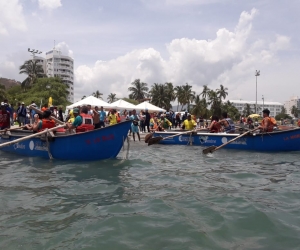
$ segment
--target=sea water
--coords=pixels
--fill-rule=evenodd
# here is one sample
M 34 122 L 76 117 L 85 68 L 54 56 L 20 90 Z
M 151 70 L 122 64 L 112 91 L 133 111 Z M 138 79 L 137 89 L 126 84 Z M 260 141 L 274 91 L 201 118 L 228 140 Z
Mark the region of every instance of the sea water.
M 125 152 L 121 152 L 118 159 L 92 162 L 76 162 L 20 157 L 0 151 L 0 249 L 151 249 L 300 249 L 300 152 L 282 153 L 264 153 L 221 149 L 209 155 L 202 155 L 202 147 L 153 145 L 148 147 L 142 142 L 131 142 L 128 160 L 122 160 Z

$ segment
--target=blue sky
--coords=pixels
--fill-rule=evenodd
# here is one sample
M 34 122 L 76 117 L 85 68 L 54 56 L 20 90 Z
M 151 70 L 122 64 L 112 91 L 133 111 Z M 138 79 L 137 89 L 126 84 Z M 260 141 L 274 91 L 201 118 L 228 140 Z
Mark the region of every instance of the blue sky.
M 255 69 L 261 70 L 261 75 L 258 79 L 258 100 L 263 94 L 266 101 L 276 101 L 283 102 L 292 96 L 300 95 L 299 82 L 299 60 L 300 1 L 292 0 L 287 1 L 269 0 L 250 1 L 214 0 L 114 0 L 107 1 L 83 0 L 0 0 L 0 42 L 2 49 L 0 53 L 0 76 L 21 80 L 26 76 L 18 74 L 18 68 L 26 59 L 30 58 L 27 48 L 39 49 L 44 52 L 53 48 L 53 40 L 64 53 L 68 53 L 75 59 L 75 101 L 99 89 L 104 95 L 104 101 L 109 93 L 116 93 L 119 98 L 129 95 L 127 89 L 135 78 L 139 78 L 150 86 L 154 83 L 163 83 L 170 80 L 175 85 L 181 85 L 187 82 L 192 85 L 196 93 L 200 93 L 204 84 L 215 90 L 221 83 L 229 89 L 228 99 L 255 100 Z

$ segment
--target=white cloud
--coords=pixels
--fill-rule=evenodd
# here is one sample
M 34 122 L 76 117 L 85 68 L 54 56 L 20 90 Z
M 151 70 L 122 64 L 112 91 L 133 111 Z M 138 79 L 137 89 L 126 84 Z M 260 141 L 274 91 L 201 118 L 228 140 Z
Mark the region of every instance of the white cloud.
M 26 22 L 23 13 L 23 8 L 19 0 L 11 0 L 7 1 L 4 0 L 0 1 L 0 35 L 9 35 L 9 29 L 12 28 L 21 31 L 26 31 L 27 27 L 26 26 Z
M 69 56 L 73 58 L 73 51 L 69 49 L 69 47 L 65 42 L 62 42 L 58 43 L 56 46 L 55 44 L 55 48 L 61 51 L 63 55 L 65 55 Z
M 62 0 L 38 0 L 39 2 L 39 7 L 42 9 L 52 10 L 62 6 L 61 1 Z
M 163 83 L 167 81 L 173 82 L 174 85 L 181 85 L 187 82 L 193 85 L 193 89 L 200 93 L 202 86 L 206 84 L 213 88 L 223 84 L 230 89 L 231 96 L 240 96 L 239 88 L 242 84 L 246 84 L 248 79 L 253 79 L 253 73 L 258 66 L 262 67 L 272 63 L 276 63 L 276 54 L 278 50 L 289 49 L 289 37 L 277 35 L 272 41 L 256 40 L 251 39 L 252 21 L 257 14 L 257 10 L 253 9 L 249 12 L 242 12 L 237 25 L 232 32 L 223 27 L 217 31 L 215 39 L 211 40 L 200 40 L 184 38 L 172 40 L 167 46 L 169 56 L 166 60 L 162 58 L 159 52 L 151 48 L 147 49 L 135 50 L 125 55 L 109 61 L 97 61 L 93 67 L 83 66 L 79 66 L 75 71 L 75 100 L 79 99 L 83 95 L 88 95 L 97 90 L 105 94 L 116 93 L 118 97 L 129 96 L 128 88 L 134 79 L 139 78 L 150 86 L 154 83 Z

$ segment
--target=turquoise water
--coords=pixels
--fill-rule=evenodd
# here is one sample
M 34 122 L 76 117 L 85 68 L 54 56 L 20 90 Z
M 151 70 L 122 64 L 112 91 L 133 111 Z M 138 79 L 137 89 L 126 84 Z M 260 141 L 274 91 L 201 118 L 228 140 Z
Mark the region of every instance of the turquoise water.
M 300 249 L 300 194 L 299 190 L 300 178 L 300 162 L 299 153 L 268 154 L 264 153 L 235 151 L 222 149 L 211 155 L 202 155 L 200 147 L 155 145 L 148 147 L 142 142 L 131 143 L 128 161 L 119 159 L 85 163 L 51 161 L 35 158 L 21 158 L 0 151 L 0 249 Z M 120 158 L 124 155 L 121 151 Z

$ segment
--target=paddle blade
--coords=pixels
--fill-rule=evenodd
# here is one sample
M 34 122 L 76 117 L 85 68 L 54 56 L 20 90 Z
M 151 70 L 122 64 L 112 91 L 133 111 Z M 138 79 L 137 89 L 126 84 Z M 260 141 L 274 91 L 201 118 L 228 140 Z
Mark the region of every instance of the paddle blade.
M 216 148 L 216 146 L 209 146 L 211 147 L 206 148 L 203 150 L 203 154 L 213 153 Z
M 148 142 L 148 146 L 155 144 L 157 144 L 164 138 L 160 136 L 161 137 L 157 137 L 151 138 Z
M 152 133 L 150 133 L 146 135 L 144 141 L 145 139 L 145 143 L 148 143 L 149 141 L 152 137 L 153 136 Z

